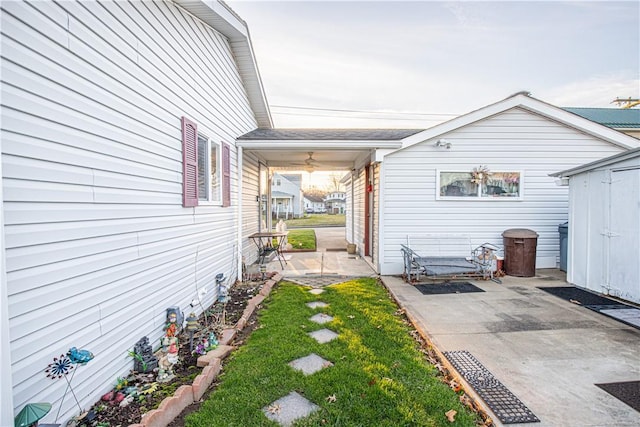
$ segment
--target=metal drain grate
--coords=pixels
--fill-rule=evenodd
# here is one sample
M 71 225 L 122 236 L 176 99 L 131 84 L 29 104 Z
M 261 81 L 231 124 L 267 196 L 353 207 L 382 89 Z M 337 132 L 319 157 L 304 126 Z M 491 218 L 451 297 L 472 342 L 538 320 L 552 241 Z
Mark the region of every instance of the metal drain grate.
M 498 380 L 472 355 L 467 351 L 451 351 L 443 353 L 446 357 L 461 375 L 473 388 L 500 420 L 503 424 L 510 424 L 532 422 L 539 422 L 540 420 L 512 393 Z

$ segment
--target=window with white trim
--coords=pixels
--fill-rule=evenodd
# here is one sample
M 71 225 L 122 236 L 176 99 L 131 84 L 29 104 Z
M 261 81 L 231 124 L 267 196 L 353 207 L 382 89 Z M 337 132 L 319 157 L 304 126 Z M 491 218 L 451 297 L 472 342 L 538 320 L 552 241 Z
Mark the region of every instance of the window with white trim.
M 197 144 L 198 156 L 198 200 L 205 202 L 213 202 L 218 203 L 222 202 L 222 188 L 221 145 L 205 135 L 198 133 L 198 140 Z
M 520 199 L 522 196 L 522 172 L 518 171 L 499 171 L 501 172 L 477 171 L 475 170 L 471 172 L 467 171 L 438 171 L 437 176 L 437 199 L 450 199 L 481 200 L 496 199 L 507 200 Z

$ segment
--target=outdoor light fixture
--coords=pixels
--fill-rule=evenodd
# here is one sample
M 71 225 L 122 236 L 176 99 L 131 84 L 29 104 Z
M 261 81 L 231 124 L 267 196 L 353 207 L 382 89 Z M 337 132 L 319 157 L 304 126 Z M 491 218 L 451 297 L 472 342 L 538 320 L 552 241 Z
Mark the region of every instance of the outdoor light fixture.
M 447 149 L 451 149 L 452 144 L 446 140 L 444 139 L 440 139 L 436 141 L 435 146 L 436 147 L 444 147 Z

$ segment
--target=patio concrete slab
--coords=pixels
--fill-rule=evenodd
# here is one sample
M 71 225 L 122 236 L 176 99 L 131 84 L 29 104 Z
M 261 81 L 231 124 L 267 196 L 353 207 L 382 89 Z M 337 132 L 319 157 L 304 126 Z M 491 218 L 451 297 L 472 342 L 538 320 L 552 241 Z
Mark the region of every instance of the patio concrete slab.
M 368 261 L 357 255 L 350 254 L 346 252 L 345 227 L 323 227 L 314 229 L 317 240 L 317 252 L 293 252 L 286 255 L 291 255 L 291 259 L 287 259 L 287 264 L 282 268 L 277 260 L 273 260 L 267 264 L 267 271 L 281 271 L 285 278 L 303 277 L 311 275 L 320 276 L 378 277 Z M 345 249 L 338 251 L 334 249 Z
M 322 344 L 325 343 L 329 342 L 333 340 L 338 337 L 338 334 L 333 331 L 330 330 L 325 328 L 326 329 L 323 329 L 308 333 L 308 335 L 315 339 L 318 342 Z
M 404 309 L 415 318 L 419 326 L 441 352 L 467 350 L 474 356 L 540 419 L 540 423 L 518 424 L 544 427 L 551 426 L 640 426 L 640 414 L 622 402 L 595 386 L 596 383 L 640 380 L 640 330 L 588 309 L 557 298 L 536 287 L 567 285 L 557 270 L 539 270 L 536 277 L 528 278 L 504 277 L 501 284 L 485 281 L 472 281 L 486 292 L 446 295 L 424 295 L 398 277 L 382 277 L 383 281 Z
M 304 375 L 310 375 L 323 369 L 329 367 L 333 366 L 333 363 L 329 361 L 324 359 L 318 355 L 314 353 L 309 355 L 292 361 L 289 364 L 292 368 L 303 372 Z
M 289 394 L 279 399 L 262 409 L 267 418 L 278 423 L 282 426 L 290 426 L 295 420 L 306 417 L 321 408 L 296 392 L 292 392 Z

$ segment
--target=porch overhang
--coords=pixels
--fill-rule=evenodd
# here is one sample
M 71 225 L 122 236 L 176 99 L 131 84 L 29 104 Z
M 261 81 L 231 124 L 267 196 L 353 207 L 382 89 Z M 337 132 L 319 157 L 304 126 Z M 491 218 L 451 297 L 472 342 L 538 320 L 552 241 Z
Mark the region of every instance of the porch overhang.
M 401 148 L 403 139 L 421 131 L 416 129 L 409 130 L 405 129 L 300 129 L 257 129 L 237 139 L 237 146 L 242 148 L 245 153 L 251 153 L 255 155 L 269 167 L 278 168 L 304 168 L 305 163 L 312 154 L 316 170 L 350 170 L 359 168 L 376 160 L 376 153 L 381 150 L 387 152 Z

